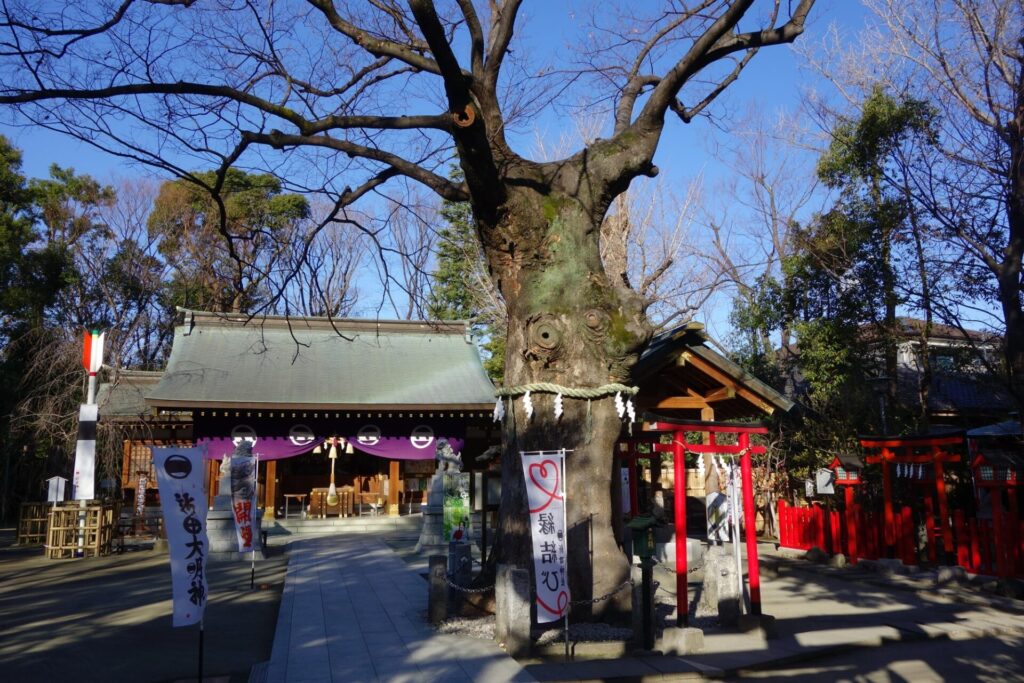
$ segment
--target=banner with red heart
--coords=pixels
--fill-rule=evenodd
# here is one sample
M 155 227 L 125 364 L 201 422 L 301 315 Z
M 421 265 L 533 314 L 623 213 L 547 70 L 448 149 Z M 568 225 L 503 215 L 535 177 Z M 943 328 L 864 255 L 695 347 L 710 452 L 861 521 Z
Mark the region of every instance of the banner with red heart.
M 525 477 L 530 518 L 536 585 L 537 617 L 539 624 L 556 621 L 565 617 L 570 603 L 570 595 L 567 578 L 566 496 L 565 491 L 565 450 L 521 453 Z

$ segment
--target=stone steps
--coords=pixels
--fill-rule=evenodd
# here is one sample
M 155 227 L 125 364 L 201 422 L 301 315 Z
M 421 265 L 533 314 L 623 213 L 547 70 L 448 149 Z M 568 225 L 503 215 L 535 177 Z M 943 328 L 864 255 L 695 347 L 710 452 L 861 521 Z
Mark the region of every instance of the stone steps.
M 303 519 L 295 517 L 286 519 L 264 519 L 263 530 L 270 536 L 302 534 L 347 533 L 397 534 L 410 535 L 418 535 L 422 524 L 422 515 L 415 514 L 400 517 L 376 516 L 369 515 L 352 517 L 332 517 L 312 519 Z

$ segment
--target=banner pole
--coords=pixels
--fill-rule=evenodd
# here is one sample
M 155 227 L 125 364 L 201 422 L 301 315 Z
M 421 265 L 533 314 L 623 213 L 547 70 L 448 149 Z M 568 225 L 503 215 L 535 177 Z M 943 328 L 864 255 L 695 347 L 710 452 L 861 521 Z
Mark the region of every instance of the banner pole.
M 254 454 L 255 459 L 254 464 L 254 471 L 253 480 L 254 484 L 253 491 L 253 501 L 254 503 L 252 507 L 254 516 L 259 520 L 259 515 L 257 506 L 258 476 L 258 471 L 259 461 L 258 454 Z M 251 573 L 250 580 L 250 590 L 254 590 L 255 572 L 255 552 L 256 538 L 254 534 L 252 541 Z M 261 526 L 258 528 L 261 530 Z
M 198 681 L 201 683 L 203 679 L 204 640 L 204 621 L 201 619 L 199 623 L 199 636 L 198 659 Z
M 563 523 L 562 527 L 565 531 L 566 535 L 566 546 L 568 549 L 568 540 L 567 509 L 568 507 L 566 479 L 567 470 L 566 455 L 566 451 L 563 447 L 561 454 L 561 464 L 562 474 L 561 478 L 562 487 L 561 494 L 563 502 L 562 508 L 563 516 Z M 564 628 L 565 656 L 567 662 L 570 657 L 569 650 L 569 613 L 571 605 L 571 599 L 570 603 L 566 605 L 564 617 Z M 568 576 L 568 572 L 569 551 L 567 550 L 565 555 L 566 559 L 566 572 Z

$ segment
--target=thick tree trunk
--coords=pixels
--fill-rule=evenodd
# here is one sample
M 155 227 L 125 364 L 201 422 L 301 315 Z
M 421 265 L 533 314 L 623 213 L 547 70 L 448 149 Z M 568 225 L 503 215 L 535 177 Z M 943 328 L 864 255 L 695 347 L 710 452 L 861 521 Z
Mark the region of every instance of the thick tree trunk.
M 651 336 L 641 301 L 633 292 L 608 280 L 599 256 L 599 225 L 607 204 L 590 209 L 578 196 L 510 187 L 509 198 L 497 226 L 481 226 L 489 263 L 494 271 L 511 275 L 498 282 L 509 310 L 505 382 L 508 388 L 535 382 L 548 382 L 571 388 L 595 388 L 609 383 L 626 381 L 637 351 Z M 532 569 L 530 535 L 520 451 L 568 449 L 566 478 L 568 501 L 569 578 L 573 601 L 603 596 L 629 577 L 628 561 L 613 533 L 613 449 L 623 427 L 610 396 L 589 401 L 564 398 L 564 415 L 554 418 L 554 395 L 534 394 L 534 415 L 528 419 L 521 398 L 515 399 L 505 418 L 499 562 Z M 627 589 L 593 607 L 594 614 L 606 619 L 629 609 L 630 593 Z M 573 618 L 583 618 L 588 609 L 576 606 Z

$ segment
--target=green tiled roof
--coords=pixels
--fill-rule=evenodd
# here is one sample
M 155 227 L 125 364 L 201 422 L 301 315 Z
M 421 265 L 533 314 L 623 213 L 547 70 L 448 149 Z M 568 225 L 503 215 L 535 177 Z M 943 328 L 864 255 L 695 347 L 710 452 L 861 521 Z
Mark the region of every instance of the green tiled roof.
M 254 318 L 183 310 L 184 323 L 176 327 L 171 354 L 162 380 L 146 394 L 147 403 L 158 408 L 212 407 L 295 408 L 327 409 L 368 407 L 481 409 L 494 405 L 494 387 L 486 375 L 465 323 L 269 317 Z
M 110 382 L 101 382 L 97 390 L 96 400 L 101 418 L 106 420 L 135 419 L 152 413 L 152 409 L 146 404 L 144 396 L 160 379 L 163 373 L 129 370 L 118 370 Z

